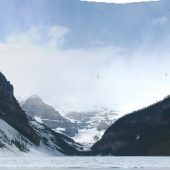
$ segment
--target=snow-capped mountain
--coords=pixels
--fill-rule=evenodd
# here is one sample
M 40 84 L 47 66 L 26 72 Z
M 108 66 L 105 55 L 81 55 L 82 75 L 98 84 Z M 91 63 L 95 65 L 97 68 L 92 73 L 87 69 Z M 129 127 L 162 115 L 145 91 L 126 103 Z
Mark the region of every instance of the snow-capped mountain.
M 84 149 L 81 145 L 77 143 L 72 139 L 62 134 L 58 133 L 30 118 L 28 119 L 25 112 L 21 108 L 14 96 L 13 91 L 13 87 L 10 83 L 0 71 L 0 153 L 3 153 L 3 156 L 8 156 L 12 155 L 18 156 L 28 154 L 39 155 L 43 156 L 48 155 L 52 156 L 57 155 L 80 155 Z
M 39 96 L 35 95 L 30 97 L 29 97 L 24 101 L 20 102 L 22 108 L 26 111 L 27 115 L 41 123 L 45 124 L 47 126 L 57 132 L 59 132 L 71 137 L 76 141 L 88 146 L 88 147 L 100 139 L 104 132 L 118 117 L 118 115 L 116 111 L 111 110 L 104 108 L 100 109 L 96 109 L 88 111 L 65 111 L 62 116 L 59 112 L 55 110 L 55 108 L 45 103 Z
M 76 141 L 81 143 L 89 147 L 94 143 L 100 139 L 104 132 L 110 125 L 114 123 L 118 116 L 117 112 L 109 109 L 103 108 L 99 109 L 95 109 L 88 111 L 63 111 L 63 112 L 62 116 L 57 110 L 56 112 L 55 108 L 45 103 L 39 96 L 36 95 L 29 97 L 24 101 L 20 102 L 22 108 L 26 111 L 27 115 L 41 123 L 45 124 L 47 126 L 57 132 L 59 132 L 71 137 Z
M 73 137 L 74 140 L 88 146 L 92 146 L 91 145 L 99 140 L 105 131 L 109 126 L 113 124 L 118 117 L 118 113 L 115 111 L 104 108 L 101 109 L 88 111 L 74 111 L 65 113 L 65 117 L 69 118 L 71 120 L 77 124 L 79 131 L 79 133 L 74 136 L 76 137 Z
M 78 133 L 78 129 L 76 123 L 74 123 L 64 117 L 57 111 L 51 106 L 45 103 L 39 96 L 35 95 L 34 95 L 30 97 L 29 97 L 24 101 L 20 102 L 20 104 L 22 108 L 27 114 L 29 116 L 32 118 L 33 118 L 39 122 L 44 124 L 50 128 L 56 131 L 56 132 L 60 132 L 67 135 L 68 136 L 72 137 L 75 136 L 76 133 Z

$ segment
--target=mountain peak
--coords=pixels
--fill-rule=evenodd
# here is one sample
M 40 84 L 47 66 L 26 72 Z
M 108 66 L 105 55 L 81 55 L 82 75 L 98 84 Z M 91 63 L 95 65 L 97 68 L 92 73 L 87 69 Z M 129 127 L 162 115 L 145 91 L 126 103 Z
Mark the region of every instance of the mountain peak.
M 40 121 L 50 128 L 51 128 L 54 130 L 59 131 L 71 137 L 76 136 L 74 135 L 78 132 L 77 125 L 77 124 L 72 122 L 68 119 L 62 116 L 59 112 L 55 110 L 55 108 L 45 103 L 39 96 L 35 95 L 34 95 L 24 100 L 26 101 L 22 102 L 21 106 L 25 111 L 29 117 L 31 117 L 37 120 L 39 119 Z
M 42 99 L 37 95 L 35 94 L 31 96 L 28 98 L 37 99 L 38 99 L 42 101 Z
M 26 101 L 31 102 L 31 101 L 37 104 L 45 104 L 43 100 L 37 95 L 34 95 L 30 96 L 30 97 L 26 99 Z

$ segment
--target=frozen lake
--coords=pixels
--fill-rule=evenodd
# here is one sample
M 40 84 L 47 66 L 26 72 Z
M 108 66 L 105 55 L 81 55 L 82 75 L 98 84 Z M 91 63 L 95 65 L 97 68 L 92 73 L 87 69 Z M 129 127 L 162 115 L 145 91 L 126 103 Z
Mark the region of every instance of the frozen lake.
M 33 157 L 28 158 L 26 157 L 0 157 L 0 170 L 55 170 L 60 169 L 64 170 L 71 169 L 81 170 L 86 169 L 106 169 L 124 169 L 128 170 L 135 169 L 144 169 L 148 170 L 153 169 L 163 170 L 166 169 L 170 169 L 170 157 L 37 157 L 39 158 Z

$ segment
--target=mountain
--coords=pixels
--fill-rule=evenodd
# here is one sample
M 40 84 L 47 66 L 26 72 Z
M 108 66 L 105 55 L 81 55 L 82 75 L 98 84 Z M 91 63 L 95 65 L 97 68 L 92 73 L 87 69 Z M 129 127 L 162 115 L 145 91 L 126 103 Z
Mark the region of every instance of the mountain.
M 14 96 L 13 91 L 13 87 L 10 83 L 1 72 L 0 75 L 0 153 L 3 153 L 3 155 L 23 155 L 25 154 L 54 156 L 59 155 L 80 155 L 84 148 L 73 140 L 63 134 L 57 133 L 52 130 L 46 126 L 30 118 L 28 119 L 26 114 L 21 108 Z
M 44 124 L 48 127 L 52 129 L 57 132 L 60 132 L 68 136 L 73 138 L 74 140 L 83 144 L 84 145 L 86 145 L 90 146 L 100 139 L 104 132 L 117 118 L 117 113 L 111 110 L 106 109 L 104 108 L 100 110 L 82 111 L 75 111 L 65 112 L 63 116 L 51 106 L 45 103 L 39 96 L 35 95 L 34 95 L 24 100 L 21 101 L 20 104 L 22 108 L 27 114 L 30 117 L 37 120 L 39 122 Z
M 60 153 L 59 155 L 63 154 L 64 155 L 82 155 L 84 150 L 84 147 L 80 144 L 76 142 L 72 139 L 68 137 L 65 135 L 58 133 L 47 127 L 47 126 L 40 123 L 33 119 L 30 119 L 30 126 L 34 129 L 41 139 L 41 143 L 40 148 L 44 149 L 44 147 L 48 150 L 54 155 L 58 155 L 58 153 Z M 57 154 L 56 153 L 57 151 Z
M 29 121 L 30 125 L 35 131 L 39 137 L 40 141 L 40 143 L 38 146 L 33 144 L 30 140 L 20 133 L 15 129 L 7 123 L 4 120 L 0 119 L 0 137 L 1 135 L 0 142 L 0 157 L 2 152 L 3 154 L 1 155 L 12 156 L 24 156 L 28 155 L 37 156 L 37 155 L 42 156 L 52 156 L 73 155 L 80 155 L 84 149 L 82 145 L 78 144 L 68 137 L 62 134 L 57 133 L 52 130 L 44 125 L 34 120 Z
M 102 109 L 96 109 L 89 111 L 73 111 L 65 113 L 65 117 L 69 118 L 71 120 L 77 124 L 78 129 L 79 129 L 77 134 L 73 138 L 74 140 L 88 146 L 90 146 L 92 145 L 99 140 L 107 128 L 113 124 L 118 117 L 118 116 L 117 112 L 104 108 L 100 108 Z
M 0 118 L 7 122 L 7 123 L 13 127 L 23 135 L 30 139 L 30 141 L 37 145 L 39 145 L 40 141 L 38 136 L 35 132 L 29 125 L 29 123 L 27 117 L 25 113 L 21 108 L 14 96 L 13 93 L 13 87 L 10 83 L 1 72 L 0 74 Z
M 143 109 L 134 112 L 123 117 L 119 119 L 110 127 L 106 131 L 100 141 L 93 145 L 91 151 L 92 155 L 119 155 L 142 156 L 165 156 L 170 155 L 170 95 L 163 100 Z
M 21 102 L 21 106 L 22 108 L 27 114 L 29 116 L 44 124 L 57 132 L 61 132 L 71 137 L 75 136 L 76 133 L 78 133 L 78 129 L 76 123 L 73 123 L 69 120 L 60 115 L 58 111 L 55 110 L 52 106 L 45 104 L 43 100 L 39 97 L 35 95 L 34 95 Z

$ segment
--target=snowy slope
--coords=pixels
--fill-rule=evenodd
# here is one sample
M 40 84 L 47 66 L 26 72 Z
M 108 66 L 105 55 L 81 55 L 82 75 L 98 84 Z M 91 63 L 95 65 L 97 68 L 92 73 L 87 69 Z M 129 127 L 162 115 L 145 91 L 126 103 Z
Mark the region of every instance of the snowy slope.
M 84 147 L 78 143 L 77 143 L 72 139 L 63 134 L 59 133 L 56 132 L 52 130 L 46 126 L 34 120 L 30 120 L 30 125 L 37 133 L 40 136 L 41 140 L 41 144 L 45 147 L 47 148 L 54 153 L 57 152 L 59 152 L 66 155 L 79 155 L 81 151 L 85 150 L 84 149 Z
M 7 151 L 10 153 L 19 153 L 17 152 L 21 151 L 16 143 L 19 142 L 20 144 L 27 147 L 26 143 L 30 143 L 25 137 L 20 134 L 13 128 L 11 126 L 1 119 L 0 120 L 0 146 L 1 150 L 0 155 L 4 155 L 4 153 L 8 152 Z M 27 151 L 26 147 L 25 149 L 25 153 Z M 2 150 L 5 151 L 6 151 L 6 152 L 2 152 Z M 22 144 L 21 143 L 22 141 Z
M 52 156 L 73 155 L 77 155 L 81 154 L 79 152 L 83 150 L 83 147 L 77 143 L 76 143 L 71 139 L 61 134 L 58 134 L 53 131 L 45 126 L 39 123 L 34 120 L 30 121 L 30 125 L 35 129 L 37 133 L 40 137 L 41 139 L 39 147 L 35 145 L 22 135 L 20 133 L 7 123 L 4 120 L 0 119 L 0 156 L 30 156 L 28 155 L 35 156 Z
M 0 156 L 22 156 L 33 153 L 33 154 L 38 153 L 38 152 L 35 145 L 33 144 L 26 138 L 22 135 L 20 133 L 7 123 L 4 120 L 0 119 Z

